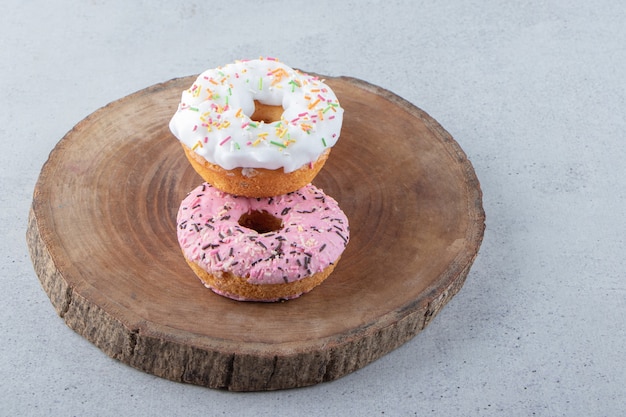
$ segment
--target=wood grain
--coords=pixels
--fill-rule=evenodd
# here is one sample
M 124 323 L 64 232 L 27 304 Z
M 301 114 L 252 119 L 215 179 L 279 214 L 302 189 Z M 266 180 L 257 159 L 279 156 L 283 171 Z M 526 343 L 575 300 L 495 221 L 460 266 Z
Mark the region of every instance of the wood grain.
M 280 303 L 242 303 L 223 298 L 204 288 L 184 261 L 176 240 L 175 215 L 184 196 L 201 182 L 167 127 L 182 92 L 196 77 L 190 76 L 158 84 L 107 105 L 80 122 L 57 145 L 42 169 L 35 191 L 26 235 L 35 270 L 58 315 L 73 329 L 110 356 L 140 370 L 171 380 L 236 391 L 271 390 L 304 386 L 335 379 L 360 368 L 413 338 L 461 288 L 482 241 L 484 229 L 481 188 L 471 165 L 461 148 L 435 120 L 413 105 L 386 90 L 349 77 L 327 78 L 346 111 L 341 138 L 314 183 L 338 201 L 351 223 L 351 241 L 334 273 L 318 288 L 298 299 Z

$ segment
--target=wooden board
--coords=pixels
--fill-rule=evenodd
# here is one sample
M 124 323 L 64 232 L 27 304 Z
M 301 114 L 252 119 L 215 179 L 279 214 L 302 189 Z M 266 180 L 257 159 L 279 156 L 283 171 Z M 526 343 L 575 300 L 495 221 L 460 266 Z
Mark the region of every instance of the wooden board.
M 182 90 L 192 84 L 193 76 L 158 84 L 105 106 L 79 123 L 59 142 L 42 169 L 35 191 L 28 225 L 27 240 L 35 270 L 56 311 L 70 327 L 112 357 L 138 369 L 171 380 L 236 391 L 285 389 L 333 380 L 358 369 L 403 344 L 419 332 L 461 288 L 482 240 L 484 224 L 481 189 L 472 167 L 461 148 L 437 122 L 415 106 L 386 90 L 349 77 L 326 78 L 346 110 L 342 136 L 314 183 L 337 200 L 351 222 L 351 241 L 334 273 L 322 285 L 298 299 L 279 303 L 242 303 L 223 298 L 203 287 L 184 261 L 176 239 L 175 216 L 183 196 L 202 182 L 188 163 L 177 140 L 169 132 L 168 123 L 175 110 Z

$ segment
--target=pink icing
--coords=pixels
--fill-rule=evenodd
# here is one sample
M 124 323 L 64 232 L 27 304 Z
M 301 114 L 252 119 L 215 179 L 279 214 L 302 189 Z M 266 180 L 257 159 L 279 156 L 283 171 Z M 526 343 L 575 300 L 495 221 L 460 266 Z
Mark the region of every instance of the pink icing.
M 274 284 L 291 282 L 305 278 L 323 270 L 337 260 L 347 245 L 349 238 L 348 219 L 335 201 L 313 185 L 308 185 L 292 193 L 268 198 L 245 198 L 222 192 L 205 183 L 192 191 L 182 202 L 177 216 L 178 240 L 186 258 L 217 277 L 225 271 L 240 277 L 245 277 L 250 284 Z M 241 215 L 255 211 L 266 211 L 273 216 L 282 220 L 282 228 L 276 231 L 262 233 L 239 225 Z

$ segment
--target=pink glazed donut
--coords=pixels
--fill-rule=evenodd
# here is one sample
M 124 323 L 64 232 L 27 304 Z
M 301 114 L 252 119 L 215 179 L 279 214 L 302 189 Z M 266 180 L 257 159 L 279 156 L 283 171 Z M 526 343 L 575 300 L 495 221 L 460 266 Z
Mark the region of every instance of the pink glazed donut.
M 177 215 L 177 231 L 178 239 L 187 263 L 206 286 L 221 295 L 240 301 L 275 301 L 295 298 L 309 291 L 326 279 L 333 270 L 349 241 L 349 227 L 347 218 L 335 200 L 310 184 L 294 192 L 273 197 L 261 198 L 249 198 L 227 194 L 205 183 L 192 191 L 182 202 Z

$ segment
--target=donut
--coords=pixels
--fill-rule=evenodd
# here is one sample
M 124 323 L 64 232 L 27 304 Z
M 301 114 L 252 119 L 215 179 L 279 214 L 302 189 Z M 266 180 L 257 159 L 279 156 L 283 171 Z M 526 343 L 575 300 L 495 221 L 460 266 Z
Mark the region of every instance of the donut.
M 181 204 L 177 216 L 177 237 L 185 259 L 193 271 L 205 285 L 216 293 L 238 301 L 275 301 L 293 299 L 309 291 L 324 281 L 334 269 L 349 240 L 349 226 L 347 218 L 335 200 L 316 187 L 310 184 L 293 192 L 273 197 L 261 198 L 249 198 L 226 193 L 204 182 L 188 194 Z
M 334 92 L 319 78 L 293 69 L 273 58 L 261 58 L 256 60 L 240 61 L 202 72 L 188 89 L 184 90 L 176 111 L 169 123 L 170 130 L 180 142 L 191 165 L 205 181 L 228 193 L 248 197 L 268 197 L 292 192 L 310 183 L 323 166 L 332 148 L 339 138 L 343 119 L 343 111 Z

